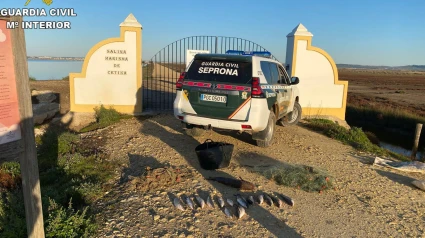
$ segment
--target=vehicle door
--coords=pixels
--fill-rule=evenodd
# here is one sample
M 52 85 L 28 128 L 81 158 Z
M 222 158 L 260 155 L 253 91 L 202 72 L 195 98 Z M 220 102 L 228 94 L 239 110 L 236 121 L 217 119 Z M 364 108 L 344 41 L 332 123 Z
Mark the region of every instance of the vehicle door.
M 282 66 L 278 65 L 279 75 L 279 82 L 282 87 L 283 85 L 283 88 L 285 92 L 285 98 L 283 99 L 285 106 L 285 108 L 288 110 L 289 108 L 292 112 L 291 106 L 292 104 L 291 100 L 292 100 L 293 89 L 292 91 L 291 81 L 286 71 Z M 287 114 L 289 111 L 286 111 Z
M 289 101 L 287 88 L 285 84 L 281 84 L 281 76 L 279 72 L 278 66 L 276 63 L 270 62 L 269 63 L 272 77 L 273 87 L 274 90 L 277 95 L 277 99 L 279 107 L 279 113 L 278 118 L 279 118 L 284 115 L 288 112 L 288 109 Z
M 273 78 L 272 73 L 270 67 L 270 62 L 268 61 L 260 61 L 261 70 L 267 82 L 267 85 L 263 87 L 262 88 L 267 101 L 268 107 L 271 108 L 275 103 L 277 99 L 278 94 L 275 91 L 274 85 L 276 82 L 276 78 Z

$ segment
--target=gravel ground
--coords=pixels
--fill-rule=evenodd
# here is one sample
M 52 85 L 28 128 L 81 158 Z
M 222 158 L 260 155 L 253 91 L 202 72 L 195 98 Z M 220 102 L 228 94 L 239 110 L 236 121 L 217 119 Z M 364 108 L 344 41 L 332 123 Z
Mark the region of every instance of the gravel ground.
M 115 185 L 105 197 L 94 206 L 98 212 L 97 219 L 103 224 L 98 231 L 98 237 L 423 237 L 425 216 L 424 193 L 411 185 L 412 179 L 425 179 L 425 175 L 402 173 L 372 166 L 373 156 L 356 152 L 350 147 L 299 126 L 289 127 L 277 127 L 275 142 L 270 148 L 260 148 L 253 145 L 250 135 L 219 132 L 208 132 L 203 136 L 195 139 L 184 134 L 179 121 L 170 115 L 161 115 L 149 118 L 125 120 L 111 127 L 89 134 L 93 137 L 104 141 L 103 149 L 115 159 L 122 162 L 122 174 Z M 227 218 L 216 202 L 214 209 L 200 209 L 180 211 L 173 207 L 171 199 L 175 196 L 199 194 L 205 199 L 208 194 L 234 199 L 237 192 L 243 195 L 258 194 L 263 192 L 284 194 L 294 199 L 295 207 L 286 205 L 282 208 L 265 205 L 250 207 L 243 218 Z M 256 166 L 263 168 L 287 163 L 314 166 L 327 170 L 333 178 L 337 188 L 320 193 L 304 191 L 278 185 L 252 170 Z M 235 144 L 231 165 L 227 168 L 215 171 L 207 171 L 200 168 L 194 148 L 208 138 Z M 180 168 L 188 173 L 179 183 L 146 191 L 137 190 L 128 185 L 143 172 L 146 166 L 156 168 L 167 164 Z M 211 176 L 240 177 L 257 185 L 258 189 L 254 192 L 241 192 L 233 188 L 205 179 Z

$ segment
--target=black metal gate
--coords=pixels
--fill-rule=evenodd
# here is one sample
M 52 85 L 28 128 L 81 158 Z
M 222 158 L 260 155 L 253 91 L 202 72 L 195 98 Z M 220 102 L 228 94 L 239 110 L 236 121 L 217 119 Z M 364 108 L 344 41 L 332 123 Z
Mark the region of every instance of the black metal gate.
M 150 61 L 143 63 L 143 80 L 142 84 L 143 92 L 143 110 L 146 111 L 172 110 L 176 92 L 175 84 L 181 72 L 185 71 L 186 65 L 186 54 L 187 50 L 207 50 L 211 53 L 224 53 L 228 50 L 253 51 L 267 51 L 265 48 L 251 41 L 234 37 L 212 36 L 193 36 L 178 40 L 168 45 L 155 54 Z M 276 59 L 273 55 L 272 59 Z

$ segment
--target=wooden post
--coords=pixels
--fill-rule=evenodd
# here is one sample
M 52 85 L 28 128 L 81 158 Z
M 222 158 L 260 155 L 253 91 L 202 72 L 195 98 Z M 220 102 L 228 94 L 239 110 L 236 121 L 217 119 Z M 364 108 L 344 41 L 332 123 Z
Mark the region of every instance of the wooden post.
M 11 29 L 12 50 L 14 58 L 14 63 L 16 83 L 20 116 L 21 121 L 20 124 L 22 138 L 20 143 L 23 147 L 23 152 L 19 155 L 20 162 L 25 209 L 28 237 L 35 237 L 33 238 L 45 237 L 40 186 L 38 165 L 34 131 L 34 126 L 31 96 L 29 81 L 27 57 L 24 29 L 20 28 Z M 21 27 L 22 17 L 10 17 L 11 21 L 19 22 Z
M 416 160 L 416 156 L 418 149 L 419 142 L 422 128 L 423 125 L 419 123 L 416 126 L 416 130 L 415 134 L 414 143 L 412 151 L 411 158 L 412 160 Z

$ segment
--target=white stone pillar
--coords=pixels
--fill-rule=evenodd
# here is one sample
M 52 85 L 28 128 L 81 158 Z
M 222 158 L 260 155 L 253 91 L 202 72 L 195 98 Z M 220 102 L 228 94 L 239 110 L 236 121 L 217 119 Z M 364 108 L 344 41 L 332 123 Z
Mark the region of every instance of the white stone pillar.
M 338 73 L 336 65 L 331 56 L 321 49 L 311 46 L 313 34 L 307 30 L 307 28 L 300 23 L 292 32 L 287 35 L 287 42 L 286 63 L 288 67 L 288 74 L 292 77 L 298 77 L 300 81 L 298 85 L 300 93 L 299 102 L 303 109 L 303 117 L 317 117 L 330 116 L 345 120 L 346 103 L 347 97 L 348 81 L 338 81 Z

